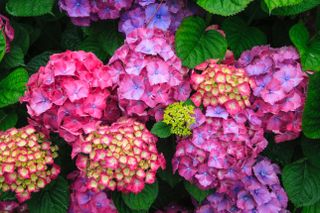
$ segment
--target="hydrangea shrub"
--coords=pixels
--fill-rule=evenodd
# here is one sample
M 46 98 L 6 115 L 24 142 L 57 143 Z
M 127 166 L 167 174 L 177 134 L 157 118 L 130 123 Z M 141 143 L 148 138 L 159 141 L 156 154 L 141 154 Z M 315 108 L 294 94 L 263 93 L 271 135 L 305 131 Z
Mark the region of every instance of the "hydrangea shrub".
M 290 0 L 285 1 L 255 0 L 81 0 L 7 0 L 0 3 L 0 212 L 25 213 L 140 213 L 144 212 L 169 213 L 226 213 L 260 213 L 319 212 L 320 204 L 320 106 L 319 95 L 320 73 L 319 0 Z

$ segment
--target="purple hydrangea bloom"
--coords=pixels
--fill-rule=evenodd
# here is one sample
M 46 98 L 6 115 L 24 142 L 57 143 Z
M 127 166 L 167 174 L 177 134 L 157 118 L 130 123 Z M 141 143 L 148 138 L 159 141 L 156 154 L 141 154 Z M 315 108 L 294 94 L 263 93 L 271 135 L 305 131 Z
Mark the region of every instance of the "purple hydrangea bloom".
M 286 211 L 288 199 L 285 192 L 281 186 L 278 178 L 279 170 L 277 165 L 273 164 L 267 158 L 259 158 L 255 164 L 251 165 L 250 170 L 254 172 L 246 176 L 237 176 L 239 178 L 232 181 L 228 180 L 221 180 L 223 187 L 217 188 L 216 192 L 208 196 L 201 206 L 199 206 L 195 213 L 202 213 L 213 212 L 217 213 L 234 212 L 238 213 L 242 212 L 251 213 L 279 213 L 279 212 L 283 213 L 288 212 Z M 261 182 L 260 174 L 255 172 L 258 168 L 261 172 L 267 170 L 268 175 L 272 176 L 271 180 L 267 183 L 264 178 Z
M 129 10 L 122 14 L 119 24 L 119 31 L 129 34 L 133 30 L 140 27 L 154 28 L 158 28 L 167 31 L 175 32 L 179 26 L 184 17 L 190 16 L 198 12 L 197 10 L 193 10 L 192 5 L 187 4 L 184 0 L 175 0 L 157 3 L 157 0 L 136 0 L 136 4 Z
M 111 19 L 115 19 L 120 17 L 121 10 L 130 8 L 133 0 L 107 0 L 109 1 L 103 0 L 59 0 L 59 5 L 60 9 L 66 11 L 67 15 L 71 18 L 71 20 L 75 25 L 84 26 L 89 26 L 92 20 L 93 21 Z
M 258 118 L 254 118 L 255 116 L 253 111 L 247 109 L 234 118 L 228 114 L 226 119 L 219 117 L 207 117 L 200 125 L 192 126 L 192 135 L 187 138 L 182 138 L 178 139 L 178 143 L 175 154 L 172 161 L 174 171 L 178 171 L 181 176 L 203 189 L 209 189 L 214 187 L 223 188 L 223 181 L 228 180 L 233 181 L 245 176 L 252 174 L 252 165 L 255 159 L 267 145 L 267 141 L 264 137 L 264 132 Z M 260 168 L 258 163 L 256 168 Z
M 263 128 L 270 132 L 275 133 L 275 141 L 280 142 L 292 140 L 298 137 L 302 129 L 302 113 L 304 105 L 306 93 L 306 89 L 308 78 L 306 74 L 302 71 L 298 53 L 295 48 L 291 47 L 273 48 L 266 46 L 258 46 L 242 53 L 242 54 L 237 63 L 237 67 L 244 69 L 255 86 L 252 87 L 253 93 L 250 99 L 254 110 L 262 121 Z
M 148 5 L 145 10 L 146 16 L 147 21 L 148 19 L 148 23 L 147 23 L 149 28 L 153 28 L 155 27 L 163 30 L 167 30 L 169 28 L 171 21 L 171 17 L 167 6 L 166 5 L 154 4 L 150 4 L 152 5 Z

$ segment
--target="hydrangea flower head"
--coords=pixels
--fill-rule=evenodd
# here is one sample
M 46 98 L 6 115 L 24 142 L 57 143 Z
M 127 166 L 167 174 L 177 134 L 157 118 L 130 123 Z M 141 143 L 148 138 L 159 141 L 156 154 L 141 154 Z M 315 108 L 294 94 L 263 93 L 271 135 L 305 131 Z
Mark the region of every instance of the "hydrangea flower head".
M 192 10 L 192 5 L 188 5 L 187 1 L 179 0 L 173 0 L 159 3 L 155 1 L 136 1 L 133 7 L 122 14 L 120 19 L 119 26 L 119 31 L 123 32 L 127 35 L 135 29 L 144 27 L 151 28 L 157 28 L 166 31 L 175 32 L 184 18 L 192 15 L 196 12 Z
M 132 4 L 132 0 L 116 0 L 118 1 L 110 0 L 59 0 L 60 9 L 66 11 L 67 15 L 71 18 L 71 20 L 75 25 L 84 26 L 89 26 L 92 21 L 112 19 L 116 19 L 119 18 L 121 10 L 129 8 Z
M 162 117 L 164 108 L 170 104 L 177 101 L 185 101 L 189 96 L 191 89 L 187 79 L 188 69 L 182 66 L 180 59 L 175 55 L 173 46 L 174 38 L 169 32 L 165 32 L 159 29 L 152 29 L 140 28 L 131 32 L 126 38 L 124 45 L 117 50 L 109 62 L 113 75 L 112 81 L 117 88 L 120 107 L 125 114 L 129 116 L 136 116 L 143 120 L 149 115 L 153 116 L 159 121 Z
M 267 141 L 264 137 L 264 132 L 261 126 L 261 122 L 256 116 L 254 112 L 247 108 L 233 117 L 229 115 L 225 117 L 221 114 L 210 114 L 201 125 L 195 126 L 192 130 L 192 135 L 187 138 L 183 138 L 179 139 L 175 154 L 172 160 L 173 170 L 178 172 L 182 177 L 204 189 L 209 189 L 215 187 L 223 187 L 221 184 L 222 180 L 235 180 L 242 176 L 243 170 L 246 170 L 248 159 L 253 159 L 258 156 L 267 145 Z
M 9 52 L 10 50 L 10 42 L 13 41 L 14 37 L 14 30 L 12 26 L 11 26 L 8 18 L 0 14 L 0 29 L 4 36 L 6 41 L 6 52 Z
M 204 107 L 219 107 L 225 109 L 228 113 L 233 115 L 251 105 L 249 99 L 251 91 L 250 87 L 251 87 L 248 77 L 243 69 L 238 69 L 232 66 L 220 64 L 213 63 L 209 63 L 205 62 L 204 66 L 200 65 L 196 67 L 203 71 L 199 74 L 194 70 L 191 76 L 192 87 L 197 91 L 191 96 L 191 100 L 199 107 L 202 103 Z
M 111 122 L 115 120 L 120 116 L 114 103 L 114 95 L 112 89 L 112 83 L 110 69 L 101 62 L 94 54 L 81 51 L 66 51 L 66 52 L 52 55 L 46 66 L 40 67 L 39 71 L 31 76 L 27 85 L 28 89 L 21 101 L 27 103 L 28 112 L 31 117 L 30 123 L 35 126 L 40 127 L 46 134 L 50 131 L 57 132 L 68 142 L 73 142 L 82 134 L 92 131 L 101 121 L 106 122 Z M 106 103 L 112 110 L 106 110 Z
M 194 111 L 195 109 L 193 105 L 187 105 L 183 102 L 177 102 L 168 106 L 164 111 L 163 122 L 171 126 L 171 132 L 179 136 L 188 136 L 192 134 L 191 129 L 191 125 L 195 123 L 196 120 L 194 115 L 195 113 Z
M 7 191 L 9 190 L 14 191 L 19 202 L 23 202 L 30 198 L 32 192 L 37 192 L 57 177 L 60 172 L 60 168 L 54 162 L 54 160 L 57 156 L 57 146 L 51 146 L 49 142 L 42 133 L 37 133 L 33 126 L 27 126 L 20 129 L 13 128 L 0 133 L 0 187 L 1 191 Z
M 301 126 L 302 114 L 306 93 L 307 76 L 302 70 L 299 61 L 299 55 L 293 47 L 273 48 L 266 46 L 258 46 L 250 50 L 243 53 L 238 61 L 237 66 L 244 69 L 254 83 L 251 101 L 254 109 L 262 120 L 264 128 L 268 131 L 276 134 L 275 141 L 280 142 L 294 139 L 298 137 L 301 130 Z
M 281 212 L 285 213 L 286 211 L 288 200 L 287 196 L 284 190 L 281 186 L 277 175 L 279 174 L 279 169 L 277 165 L 273 164 L 268 159 L 259 159 L 255 164 L 251 165 L 246 176 L 234 181 L 226 183 L 224 189 L 219 189 L 213 194 L 208 196 L 204 202 L 204 204 L 197 209 L 197 213 L 215 212 L 219 213 L 230 212 L 264 212 L 277 213 Z M 261 172 L 268 170 L 267 174 L 272 176 L 263 175 L 265 180 L 261 181 L 261 174 L 257 173 L 257 169 Z
M 4 213 L 11 213 L 15 212 L 20 213 L 28 213 L 29 211 L 27 203 L 19 203 L 15 201 L 0 201 L 0 211 Z
M 88 179 L 84 177 L 79 176 L 77 171 L 77 175 L 71 173 L 69 176 L 76 176 L 70 188 L 71 188 L 71 193 L 70 206 L 68 212 L 71 213 L 87 212 L 98 213 L 116 213 L 118 212 L 112 200 L 108 194 L 104 191 L 100 191 L 96 192 L 85 187 L 88 181 Z
M 84 138 L 80 139 L 75 145 L 78 150 L 74 149 L 72 154 L 82 153 L 77 156 L 76 164 L 82 175 L 88 178 L 87 188 L 97 191 L 105 189 L 114 190 L 116 189 L 123 192 L 129 192 L 138 193 L 143 190 L 145 184 L 150 184 L 154 183 L 157 169 L 165 167 L 165 160 L 162 154 L 158 153 L 156 145 L 157 138 L 150 133 L 143 124 L 131 119 L 123 118 L 109 126 L 102 126 Z

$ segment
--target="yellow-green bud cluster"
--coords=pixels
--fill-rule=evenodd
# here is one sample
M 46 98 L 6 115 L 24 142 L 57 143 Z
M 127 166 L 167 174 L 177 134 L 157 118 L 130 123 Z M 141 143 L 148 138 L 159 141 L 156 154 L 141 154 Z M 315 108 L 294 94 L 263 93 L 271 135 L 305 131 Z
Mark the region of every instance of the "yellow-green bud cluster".
M 175 134 L 179 136 L 187 136 L 191 135 L 191 125 L 195 123 L 194 109 L 195 109 L 193 105 L 187 105 L 183 102 L 177 102 L 170 105 L 165 109 L 163 122 L 171 126 L 171 133 Z

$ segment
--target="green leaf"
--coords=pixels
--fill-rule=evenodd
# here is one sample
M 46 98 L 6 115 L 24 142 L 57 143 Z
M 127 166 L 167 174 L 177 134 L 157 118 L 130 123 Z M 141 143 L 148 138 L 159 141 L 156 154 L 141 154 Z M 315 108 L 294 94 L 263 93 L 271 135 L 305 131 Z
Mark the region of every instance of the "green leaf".
M 31 199 L 27 202 L 29 209 L 30 213 L 66 213 L 69 206 L 69 187 L 67 182 L 63 177 L 59 176 L 56 180 L 53 181 L 42 190 L 40 192 L 33 194 Z
M 61 38 L 61 47 L 64 49 L 69 50 L 73 50 L 77 49 L 77 48 L 80 44 L 82 40 L 82 32 L 78 27 L 71 25 L 62 33 Z
M 198 188 L 198 187 L 194 185 L 189 182 L 185 181 L 184 184 L 185 188 L 192 197 L 198 201 L 198 203 L 201 203 L 208 195 L 212 193 L 212 190 L 202 190 Z
M 135 210 L 148 210 L 156 199 L 158 194 L 158 182 L 156 182 L 152 184 L 146 184 L 144 189 L 139 193 L 138 194 L 130 193 L 126 194 L 122 193 L 122 198 L 127 206 L 132 209 Z
M 5 36 L 3 31 L 0 31 L 1 32 L 0 35 L 0 63 L 3 58 L 6 52 L 6 41 Z
M 244 51 L 252 48 L 253 46 L 265 44 L 267 43 L 267 38 L 265 34 L 260 30 L 258 28 L 254 27 L 247 26 L 247 25 L 242 19 L 235 17 L 233 17 L 225 20 L 222 25 L 222 29 L 225 31 L 227 40 L 231 50 L 234 52 L 236 58 L 238 58 L 241 54 Z
M 320 37 L 318 37 L 312 41 L 308 46 L 306 51 L 302 54 L 300 52 L 302 66 L 305 71 L 309 70 L 314 71 L 320 71 Z
M 301 142 L 303 153 L 313 165 L 320 167 L 320 142 L 316 140 L 312 140 L 304 137 L 302 137 Z
M 15 193 L 11 192 L 12 191 L 2 192 L 0 189 L 0 201 L 12 201 L 16 200 Z
M 4 131 L 15 126 L 17 122 L 18 118 L 17 114 L 14 112 L 7 113 L 2 110 L 0 110 L 0 130 L 3 131 Z
M 121 193 L 114 191 L 116 192 L 112 192 L 112 199 L 119 213 L 147 213 L 147 211 L 143 210 L 133 210 L 128 207 L 124 202 L 122 198 Z
M 105 22 L 101 23 L 96 23 L 92 26 L 89 28 L 84 28 L 84 31 L 87 35 L 87 37 L 79 44 L 78 49 L 83 49 L 81 50 L 89 51 L 95 53 L 102 61 L 106 60 L 107 56 L 112 56 L 115 50 L 123 44 L 123 40 L 124 40 L 123 36 L 117 30 L 117 26 L 115 22 Z
M 169 167 L 165 169 L 167 170 L 159 170 L 158 172 L 158 176 L 164 181 L 169 184 L 172 188 L 176 186 L 178 183 L 182 181 L 181 177 L 177 174 L 173 174 L 172 167 L 170 164 L 166 166 Z
M 293 157 L 296 146 L 300 143 L 300 140 L 289 141 L 280 143 L 276 143 L 274 140 L 274 135 L 270 134 L 266 134 L 266 138 L 268 141 L 268 145 L 262 154 L 267 157 L 271 159 L 271 160 L 280 164 L 284 166 L 291 162 Z
M 5 68 L 8 69 L 17 68 L 15 67 L 23 66 L 24 64 L 24 53 L 22 49 L 18 46 L 12 46 L 9 53 L 6 54 L 2 62 Z
M 320 169 L 314 166 L 305 160 L 300 160 L 284 167 L 282 174 L 282 181 L 288 196 L 292 203 L 297 207 L 312 205 L 319 201 L 320 197 Z
M 227 49 L 227 44 L 226 40 L 220 33 L 215 30 L 210 30 L 206 31 L 206 23 L 202 18 L 198 17 L 189 17 L 184 19 L 182 23 L 176 33 L 175 40 L 175 46 L 177 54 L 182 61 L 182 65 L 192 68 L 208 59 L 223 59 Z
M 45 66 L 46 65 L 48 61 L 50 56 L 56 52 L 54 51 L 46 51 L 34 57 L 28 62 L 27 67 L 26 67 L 29 73 L 32 74 L 38 71 L 38 70 L 41 66 Z
M 312 205 L 308 206 L 304 206 L 302 210 L 302 213 L 319 213 L 320 207 L 320 201 L 318 201 L 318 202 Z
M 303 0 L 301 3 L 290 6 L 277 8 L 272 11 L 271 14 L 275 15 L 284 16 L 296 15 L 300 13 L 302 13 L 311 9 L 315 7 L 320 4 L 320 1 L 318 0 Z M 268 10 L 266 5 L 264 3 L 262 7 L 266 11 Z
M 55 2 L 55 0 L 9 0 L 7 4 L 6 3 L 6 8 L 7 12 L 13 16 L 20 16 L 25 17 L 36 16 L 40 16 L 46 14 L 51 13 L 51 11 Z
M 269 9 L 270 12 L 274 9 L 276 8 L 289 6 L 296 5 L 302 2 L 304 0 L 264 0 Z
M 0 81 L 0 107 L 3 107 L 16 103 L 22 95 L 23 95 L 26 88 L 26 84 L 28 80 L 28 75 L 27 71 L 23 68 L 18 68 L 12 72 L 5 78 Z
M 103 49 L 100 43 L 101 42 L 97 42 L 97 38 L 93 37 L 90 36 L 90 37 L 85 38 L 79 45 L 77 48 L 79 50 L 83 50 L 85 51 L 94 53 L 98 58 L 104 61 L 107 57 L 107 52 L 104 50 Z
M 14 40 L 12 41 L 11 46 L 19 46 L 22 50 L 25 56 L 27 54 L 30 44 L 30 38 L 28 30 L 23 26 L 25 25 L 15 22 L 12 21 L 11 23 L 14 29 Z
M 156 123 L 152 126 L 151 133 L 159 137 L 160 138 L 166 138 L 170 136 L 171 134 L 171 130 L 170 126 L 165 123 L 161 121 Z
M 253 1 L 254 0 L 197 0 L 197 4 L 203 8 L 204 9 L 211 13 L 224 16 L 230 16 L 238 13 L 242 11 L 247 7 L 249 3 Z
M 301 22 L 298 23 L 293 26 L 292 26 L 289 32 L 289 35 L 292 42 L 300 51 L 305 51 L 305 50 L 307 47 L 308 42 L 309 38 L 309 33 L 307 29 L 303 23 Z
M 319 85 L 320 83 L 320 73 L 316 73 L 308 77 L 309 78 L 308 91 L 304 109 L 302 123 L 302 128 L 304 133 L 307 137 L 315 139 L 320 138 L 320 103 L 319 99 L 320 89 Z
M 303 23 L 298 23 L 291 28 L 289 33 L 290 37 L 291 40 L 298 50 L 301 58 L 302 67 L 305 71 L 309 70 L 314 71 L 320 71 L 320 37 L 317 37 L 311 41 L 309 41 L 309 34 L 307 30 L 307 29 Z

